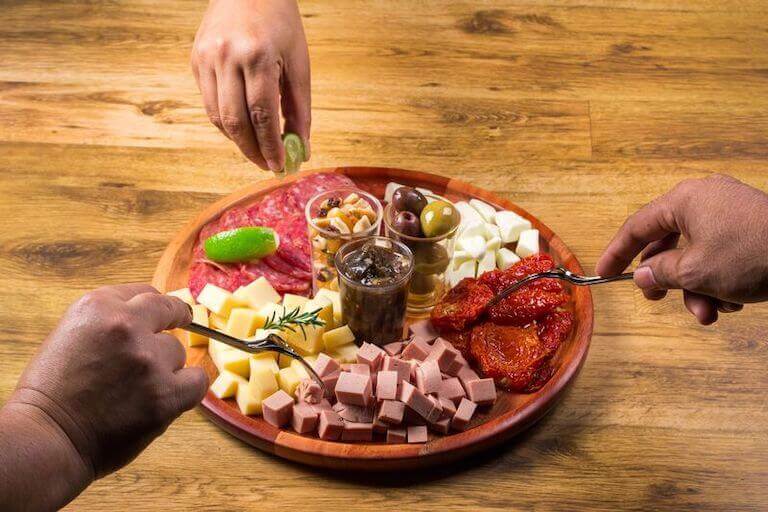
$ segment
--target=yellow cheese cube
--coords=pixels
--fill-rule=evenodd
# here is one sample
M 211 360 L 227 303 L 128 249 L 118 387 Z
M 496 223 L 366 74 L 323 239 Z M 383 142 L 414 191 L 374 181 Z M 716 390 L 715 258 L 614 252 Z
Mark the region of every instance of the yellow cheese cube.
M 274 303 L 266 303 L 258 310 L 260 315 L 261 315 L 265 318 L 265 322 L 271 320 L 276 320 L 283 316 L 285 311 L 284 307 L 282 305 Z
M 198 296 L 198 302 L 208 308 L 211 312 L 224 317 L 228 317 L 232 308 L 236 306 L 237 302 L 230 292 L 217 286 L 207 283 Z
M 278 357 L 278 365 L 281 369 L 290 366 L 291 362 L 294 359 L 284 354 L 279 354 Z
M 325 297 L 329 298 L 332 302 L 333 306 L 333 313 L 334 317 L 335 325 L 342 325 L 342 312 L 340 295 L 338 291 L 331 290 L 326 288 L 321 288 L 316 294 L 315 298 L 321 297 Z
M 192 305 L 193 321 L 203 326 L 208 327 L 208 315 L 207 308 L 202 305 Z M 187 336 L 187 344 L 189 347 L 200 346 L 208 345 L 208 337 L 196 333 L 186 332 Z
M 250 376 L 248 387 L 251 395 L 258 397 L 262 400 L 268 397 L 279 389 L 276 377 L 271 368 L 264 366 L 253 366 L 253 372 Z
M 294 371 L 301 380 L 307 379 L 311 378 L 307 370 L 301 362 L 295 359 L 293 359 L 289 367 Z
M 332 329 L 334 325 L 333 306 L 332 300 L 325 296 L 321 296 L 311 300 L 306 303 L 303 308 L 303 312 L 310 313 L 319 310 L 318 314 L 318 318 L 323 321 L 326 329 Z
M 242 339 L 247 338 L 255 334 L 257 328 L 263 326 L 265 321 L 264 316 L 255 310 L 247 308 L 238 308 L 233 308 L 228 319 L 225 332 L 230 335 Z
M 353 342 L 352 344 L 342 345 L 337 347 L 333 350 L 329 351 L 328 355 L 332 357 L 341 363 L 352 363 L 356 362 L 357 356 L 358 347 Z
M 303 296 L 292 294 L 285 294 L 282 300 L 282 304 L 287 311 L 291 311 L 297 308 L 302 308 L 309 299 Z
M 226 370 L 228 370 L 245 378 L 248 378 L 250 373 L 250 365 L 251 355 L 247 352 L 236 349 L 221 352 L 218 356 L 220 364 L 218 366 L 220 372 Z
M 180 299 L 191 306 L 194 306 L 196 303 L 189 289 L 190 288 L 184 288 L 168 292 L 167 291 L 167 295 L 175 297 Z
M 262 404 L 263 398 L 260 396 L 256 396 L 252 394 L 251 389 L 249 385 L 239 385 L 236 392 L 236 401 L 242 414 L 247 415 L 260 415 L 262 411 Z
M 224 331 L 227 325 L 227 317 L 221 316 L 214 313 L 210 313 L 209 318 L 209 326 L 217 330 Z
M 301 381 L 301 377 L 296 372 L 293 367 L 288 366 L 280 370 L 277 377 L 280 389 L 283 390 L 291 396 L 294 396 L 296 389 Z
M 257 355 L 252 355 L 250 362 L 250 374 L 252 375 L 257 372 L 261 368 L 266 368 L 270 370 L 273 374 L 277 374 L 279 372 L 279 368 L 275 359 L 271 355 L 265 353 L 264 355 L 259 354 Z
M 335 329 L 328 331 L 323 334 L 323 342 L 327 350 L 332 350 L 339 346 L 351 343 L 355 341 L 355 337 L 351 329 L 346 325 L 344 325 Z
M 304 354 L 315 354 L 322 349 L 322 336 L 324 332 L 324 327 L 308 325 L 303 328 L 295 327 L 293 331 L 287 331 L 284 338 L 287 343 Z
M 239 288 L 235 291 L 234 296 L 237 300 L 245 304 L 254 309 L 258 310 L 267 303 L 272 302 L 276 303 L 280 301 L 281 297 L 274 289 L 265 277 L 260 277 L 247 285 Z
M 211 390 L 214 395 L 222 399 L 231 397 L 235 395 L 239 386 L 247 387 L 248 381 L 239 375 L 228 371 L 224 371 L 219 374 L 210 387 Z
M 208 345 L 208 351 L 210 356 L 217 368 L 221 369 L 221 362 L 220 358 L 222 353 L 233 350 L 235 349 L 223 343 L 216 340 L 210 339 Z

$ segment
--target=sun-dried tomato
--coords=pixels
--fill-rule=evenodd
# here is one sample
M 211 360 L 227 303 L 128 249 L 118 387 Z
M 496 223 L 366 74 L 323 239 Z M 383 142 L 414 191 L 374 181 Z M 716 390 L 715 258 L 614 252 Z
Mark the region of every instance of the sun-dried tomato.
M 526 286 L 526 287 L 490 307 L 487 315 L 490 320 L 497 323 L 519 326 L 524 326 L 550 313 L 568 301 L 569 297 L 568 293 L 564 291 L 551 292 L 542 290 L 537 287 Z
M 573 314 L 569 311 L 554 311 L 541 319 L 538 323 L 538 336 L 545 348 L 553 355 L 559 347 L 568 337 L 572 328 L 574 319 Z
M 479 277 L 479 281 L 489 287 L 495 294 L 509 286 L 516 283 L 526 276 L 536 273 L 544 272 L 553 269 L 555 265 L 554 261 L 550 255 L 544 253 L 540 253 L 525 258 L 505 270 L 495 270 L 488 272 Z M 553 283 L 560 285 L 558 281 L 551 279 L 543 279 L 535 282 L 536 286 L 542 286 L 542 283 L 547 283 L 541 288 L 550 291 L 559 291 L 547 289 Z
M 551 375 L 549 364 L 552 355 L 539 339 L 536 326 L 519 327 L 502 325 L 487 322 L 473 328 L 470 346 L 471 354 L 478 364 L 483 375 L 494 378 L 500 386 L 512 391 L 523 392 L 531 392 L 541 387 Z
M 431 313 L 432 324 L 439 332 L 450 331 L 463 331 L 479 318 L 483 313 L 489 300 L 493 297 L 493 293 L 489 287 L 480 283 L 475 279 L 465 278 L 449 291 L 445 296 L 433 309 Z

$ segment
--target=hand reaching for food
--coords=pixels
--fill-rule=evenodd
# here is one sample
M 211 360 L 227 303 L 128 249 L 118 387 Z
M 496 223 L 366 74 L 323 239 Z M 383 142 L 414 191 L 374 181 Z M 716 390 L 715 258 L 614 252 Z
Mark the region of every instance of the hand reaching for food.
M 3 506 L 3 481 L 8 485 L 15 503 L 28 503 L 31 510 L 59 508 L 96 478 L 103 476 L 130 462 L 176 418 L 201 400 L 207 389 L 207 377 L 201 368 L 184 368 L 185 350 L 176 338 L 162 331 L 191 322 L 191 314 L 187 305 L 179 299 L 160 294 L 149 285 L 133 284 L 101 288 L 88 294 L 72 305 L 22 375 L 16 389 L 0 413 L 0 432 L 8 432 L 13 444 L 7 447 L 0 438 L 0 468 L 13 468 L 13 472 L 0 477 L 0 509 L 7 510 Z M 41 480 L 51 491 L 35 497 L 34 490 Z M 40 499 L 50 500 L 38 508 L 34 504 Z M 28 496 L 23 490 L 31 485 Z
M 311 113 L 309 55 L 298 6 L 295 0 L 211 0 L 195 38 L 191 59 L 192 69 L 202 96 L 206 112 L 212 123 L 236 144 L 245 156 L 262 168 L 278 172 L 286 167 L 286 151 L 281 137 L 280 108 L 286 121 L 284 131 L 302 142 L 289 138 L 285 142 L 285 147 L 299 146 L 300 160 L 308 160 Z
M 626 268 L 637 255 L 641 253 L 641 261 L 633 279 L 649 300 L 660 300 L 669 289 L 683 289 L 685 306 L 703 325 L 717 321 L 718 312 L 733 312 L 742 309 L 744 303 L 768 300 L 768 260 L 765 256 L 768 240 L 768 195 L 729 176 L 715 175 L 706 178 L 683 181 L 666 194 L 653 201 L 628 218 L 605 250 L 596 267 L 597 274 L 609 276 L 617 274 Z M 681 235 L 687 243 L 681 247 L 678 243 Z

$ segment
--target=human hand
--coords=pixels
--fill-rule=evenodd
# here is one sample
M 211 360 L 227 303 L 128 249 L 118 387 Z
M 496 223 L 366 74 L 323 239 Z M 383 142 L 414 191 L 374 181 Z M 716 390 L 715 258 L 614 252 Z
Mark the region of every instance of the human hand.
M 280 101 L 285 122 L 285 132 L 295 133 L 305 142 L 305 159 L 309 159 L 309 143 L 311 114 L 309 54 L 298 7 L 296 0 L 211 0 L 195 38 L 191 59 L 192 69 L 202 95 L 205 108 L 210 120 L 228 137 L 235 142 L 245 156 L 262 168 L 278 172 L 285 166 L 285 154 L 281 138 L 280 119 Z
M 642 250 L 641 261 L 635 273 L 634 281 L 648 299 L 658 300 L 664 297 L 667 289 L 683 289 L 685 306 L 703 325 L 717 321 L 718 312 L 740 311 L 743 303 L 768 300 L 768 195 L 729 176 L 715 175 L 706 178 L 686 180 L 630 216 L 606 248 L 596 267 L 598 275 L 614 275 L 626 268 Z M 681 234 L 688 245 L 677 247 Z
M 207 378 L 202 369 L 196 367 L 184 368 L 185 351 L 176 338 L 162 331 L 191 322 L 191 315 L 188 306 L 178 299 L 160 294 L 149 285 L 130 284 L 102 288 L 87 294 L 70 307 L 60 323 L 44 342 L 40 350 L 24 372 L 9 404 L 30 404 L 47 414 L 62 430 L 97 477 L 107 474 L 130 462 L 181 413 L 195 406 L 203 397 L 207 388 Z

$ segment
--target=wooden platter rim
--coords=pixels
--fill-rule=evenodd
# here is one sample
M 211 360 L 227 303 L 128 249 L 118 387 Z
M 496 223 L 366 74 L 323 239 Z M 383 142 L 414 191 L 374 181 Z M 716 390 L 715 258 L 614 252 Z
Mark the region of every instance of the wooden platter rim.
M 550 410 L 581 368 L 588 352 L 593 326 L 593 304 L 588 287 L 573 288 L 574 302 L 579 299 L 580 307 L 576 329 L 572 336 L 572 343 L 576 344 L 573 356 L 558 367 L 553 376 L 542 389 L 532 394 L 518 407 L 491 418 L 468 430 L 434 438 L 423 444 L 346 443 L 325 441 L 274 427 L 260 419 L 245 416 L 208 391 L 201 404 L 202 412 L 219 427 L 238 438 L 260 449 L 297 462 L 336 469 L 379 470 L 416 468 L 463 457 L 510 438 L 533 424 Z M 382 176 L 391 181 L 421 182 L 447 189 L 484 200 L 498 207 L 514 211 L 530 219 L 550 248 L 561 260 L 563 265 L 575 272 L 584 272 L 575 256 L 555 233 L 536 217 L 517 205 L 493 193 L 460 180 L 419 171 L 381 167 L 337 167 L 308 170 L 280 179 L 272 178 L 241 188 L 211 204 L 181 229 L 163 252 L 153 278 L 153 285 L 163 292 L 168 291 L 169 269 L 175 268 L 176 260 L 187 250 L 189 254 L 200 228 L 228 209 L 291 183 L 309 174 L 322 173 L 341 173 L 351 177 Z M 187 348 L 188 354 L 194 350 Z

